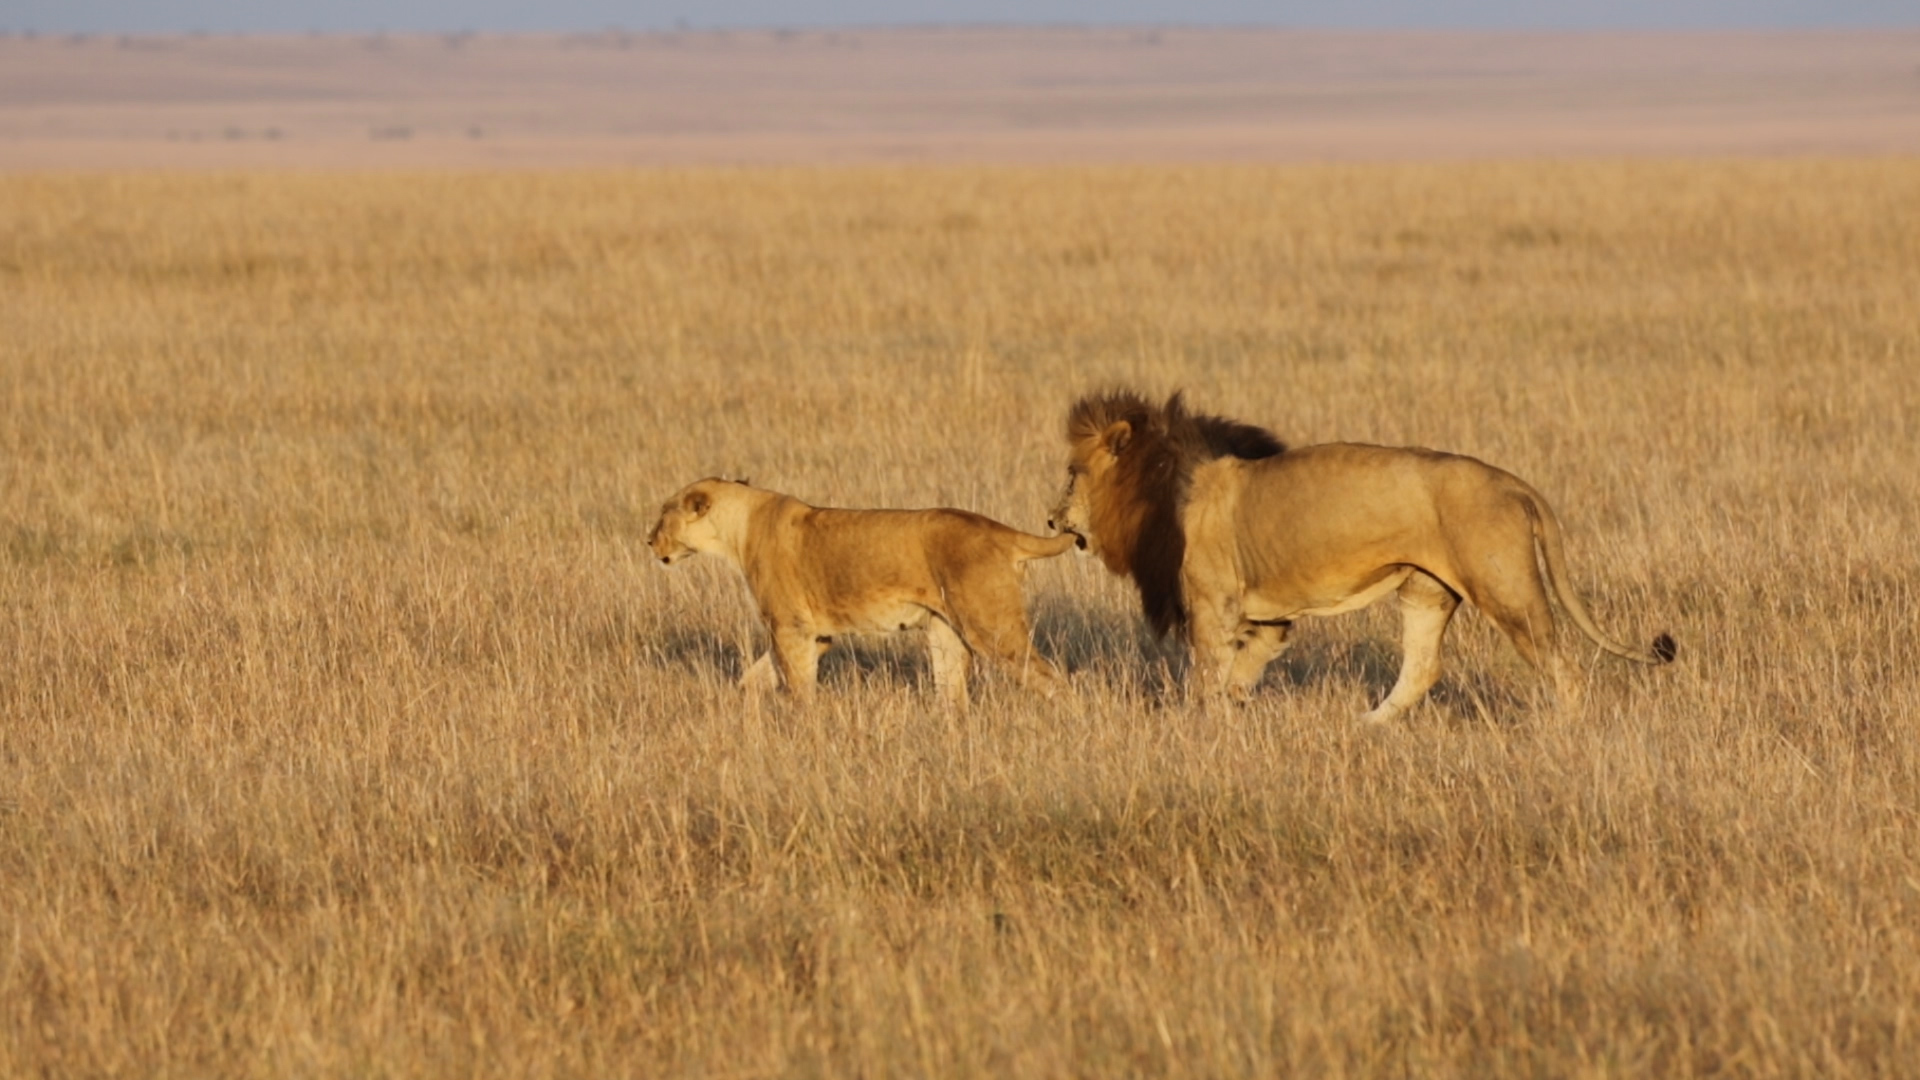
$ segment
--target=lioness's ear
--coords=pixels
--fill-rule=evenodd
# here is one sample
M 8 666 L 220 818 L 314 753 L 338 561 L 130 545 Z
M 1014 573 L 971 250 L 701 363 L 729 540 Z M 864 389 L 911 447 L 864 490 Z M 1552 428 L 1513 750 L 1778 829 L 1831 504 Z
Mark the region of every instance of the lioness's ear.
M 696 517 L 704 515 L 710 508 L 710 499 L 706 492 L 695 492 L 688 495 L 683 502 L 683 507 L 691 514 Z
M 1134 430 L 1128 421 L 1122 420 L 1112 424 L 1102 433 L 1102 440 L 1111 454 L 1118 456 L 1131 442 Z

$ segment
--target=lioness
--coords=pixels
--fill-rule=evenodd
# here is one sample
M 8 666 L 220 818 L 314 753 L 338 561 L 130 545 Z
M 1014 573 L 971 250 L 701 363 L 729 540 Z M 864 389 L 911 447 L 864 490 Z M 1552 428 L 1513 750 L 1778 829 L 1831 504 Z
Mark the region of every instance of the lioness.
M 955 509 L 881 510 L 816 508 L 792 497 L 732 480 L 708 478 L 689 485 L 666 502 L 647 540 L 663 565 L 700 553 L 722 556 L 742 571 L 772 639 L 772 647 L 742 677 L 743 685 L 762 686 L 777 676 L 798 699 L 813 696 L 818 662 L 837 633 L 927 630 L 935 689 L 950 702 L 965 705 L 970 652 L 983 654 L 1051 692 L 1065 683 L 1055 666 L 1032 650 L 1020 581 L 1023 562 L 1057 555 L 1075 546 L 1071 536 L 1042 537 L 1021 532 L 975 513 Z
M 1338 443 L 1288 450 L 1261 429 L 1187 411 L 1178 393 L 1159 407 L 1128 391 L 1084 397 L 1070 409 L 1068 479 L 1049 526 L 1081 539 L 1115 573 L 1133 576 L 1150 619 L 1160 633 L 1184 626 L 1199 684 L 1243 699 L 1286 645 L 1292 619 L 1352 612 L 1396 591 L 1403 610 L 1403 665 L 1391 692 L 1362 720 L 1386 722 L 1419 702 L 1440 674 L 1440 643 L 1462 596 L 1490 617 L 1527 661 L 1548 671 L 1562 696 L 1575 693 L 1554 643 L 1550 594 L 1590 639 L 1616 656 L 1647 664 L 1668 663 L 1676 653 L 1673 638 L 1661 633 L 1647 652 L 1626 647 L 1603 635 L 1567 583 L 1560 523 L 1542 495 L 1517 477 L 1472 458 L 1424 450 Z

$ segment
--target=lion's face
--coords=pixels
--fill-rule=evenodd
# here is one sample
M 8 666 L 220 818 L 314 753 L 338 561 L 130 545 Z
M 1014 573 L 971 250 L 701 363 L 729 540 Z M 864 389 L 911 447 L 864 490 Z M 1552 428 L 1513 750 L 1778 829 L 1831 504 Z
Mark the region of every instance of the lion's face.
M 1137 443 L 1134 426 L 1123 419 L 1107 426 L 1104 430 L 1072 437 L 1067 482 L 1050 514 L 1049 525 L 1057 531 L 1075 536 L 1080 552 L 1096 556 L 1117 572 L 1125 572 L 1137 532 L 1139 516 L 1128 511 L 1123 503 L 1116 517 L 1114 485 L 1126 483 L 1122 474 L 1130 467 L 1123 458 Z
M 1075 535 L 1078 551 L 1085 552 L 1101 552 L 1101 537 L 1095 532 L 1094 493 L 1108 480 L 1122 453 L 1132 440 L 1133 428 L 1124 420 L 1111 425 L 1094 438 L 1075 440 L 1069 460 L 1067 482 L 1049 517 L 1049 526 L 1057 531 Z
M 648 534 L 648 545 L 663 565 L 672 565 L 689 556 L 712 550 L 719 538 L 710 516 L 714 497 L 701 482 L 681 491 L 663 505 L 660 517 Z
M 1088 494 L 1090 487 L 1085 469 L 1077 461 L 1068 467 L 1066 483 L 1057 501 L 1049 512 L 1048 526 L 1056 532 L 1074 535 L 1077 550 L 1083 553 L 1087 551 L 1092 530 L 1091 501 Z

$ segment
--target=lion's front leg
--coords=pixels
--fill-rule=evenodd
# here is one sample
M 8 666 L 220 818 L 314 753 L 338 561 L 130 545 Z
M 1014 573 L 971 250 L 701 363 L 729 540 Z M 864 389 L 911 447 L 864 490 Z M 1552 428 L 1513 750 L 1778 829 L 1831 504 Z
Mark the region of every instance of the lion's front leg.
M 1236 612 L 1230 616 L 1220 604 L 1196 603 L 1190 606 L 1188 632 L 1192 663 L 1189 679 L 1193 688 L 1209 696 L 1232 692 L 1238 654 L 1236 647 L 1239 620 Z
M 1287 648 L 1291 623 L 1287 621 L 1258 622 L 1242 621 L 1230 646 L 1234 650 L 1227 680 L 1228 693 L 1236 700 L 1244 701 L 1250 698 L 1269 664 Z

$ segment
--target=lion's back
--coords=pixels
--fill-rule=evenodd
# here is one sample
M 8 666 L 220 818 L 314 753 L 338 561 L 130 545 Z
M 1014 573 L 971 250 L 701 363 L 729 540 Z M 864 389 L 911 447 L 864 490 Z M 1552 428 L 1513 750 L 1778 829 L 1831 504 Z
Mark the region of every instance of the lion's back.
M 1504 535 L 1524 520 L 1525 511 L 1515 494 L 1525 484 L 1505 472 L 1469 456 L 1422 449 L 1339 443 L 1304 447 L 1266 460 L 1232 463 L 1240 475 L 1233 526 L 1244 557 L 1266 562 L 1259 554 L 1266 548 L 1277 548 L 1274 558 L 1284 562 L 1329 563 L 1375 559 L 1446 564 L 1458 548 L 1476 546 L 1475 536 L 1490 529 Z
M 1276 504 L 1291 512 L 1347 507 L 1357 511 L 1381 512 L 1436 511 L 1488 492 L 1504 493 L 1519 480 L 1506 472 L 1470 456 L 1415 447 L 1393 447 L 1356 443 L 1326 443 L 1300 448 L 1272 458 L 1235 464 L 1245 473 L 1245 499 Z

